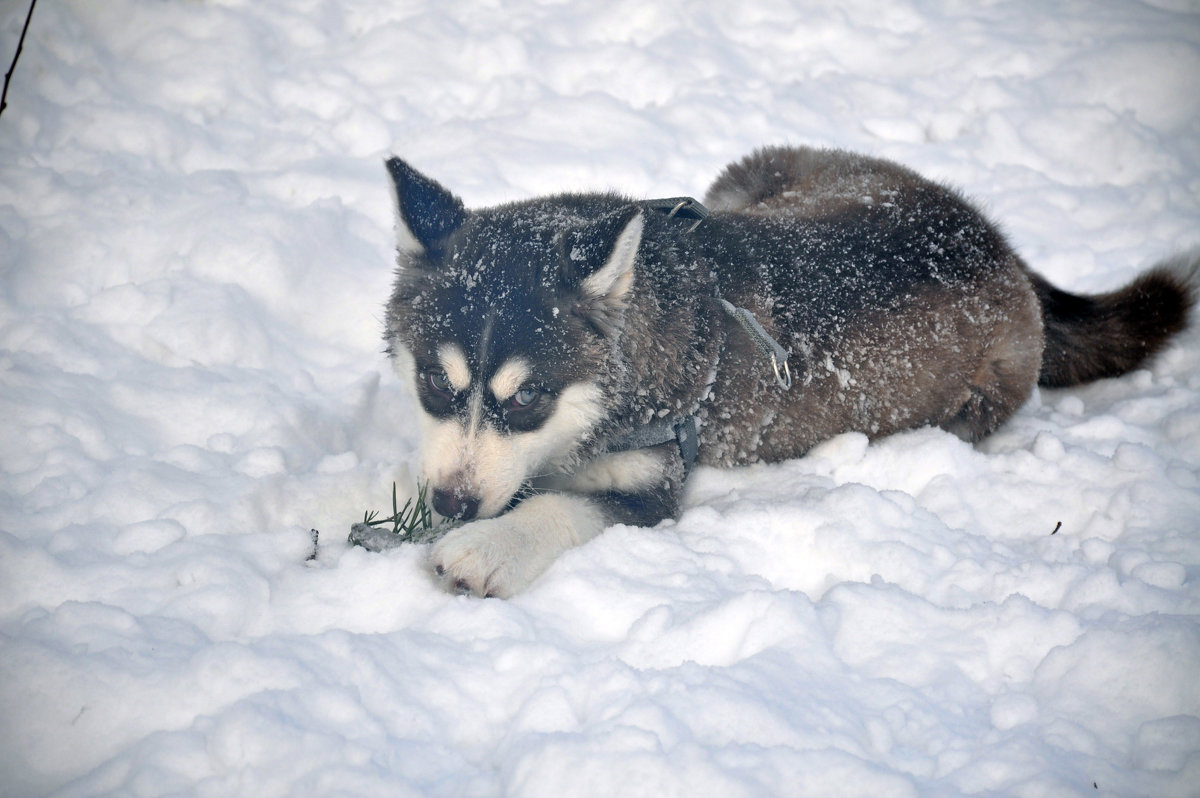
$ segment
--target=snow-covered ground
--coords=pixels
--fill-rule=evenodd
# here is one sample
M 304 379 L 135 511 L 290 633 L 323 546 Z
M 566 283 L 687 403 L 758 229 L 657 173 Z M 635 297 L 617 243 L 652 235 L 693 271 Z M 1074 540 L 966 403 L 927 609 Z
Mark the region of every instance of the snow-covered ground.
M 845 434 L 798 462 L 695 475 L 682 518 L 651 530 L 617 527 L 561 559 L 530 591 L 508 602 L 443 595 L 426 574 L 420 547 L 373 554 L 345 545 L 349 525 L 413 482 L 413 406 L 381 355 L 381 308 L 391 276 L 391 213 L 382 158 L 398 153 L 479 205 L 555 190 L 617 188 L 643 197 L 701 193 L 723 165 L 762 143 L 838 145 L 897 159 L 978 197 L 1036 268 L 1071 290 L 1108 290 L 1164 255 L 1200 245 L 1200 9 L 1193 0 L 960 2 L 956 0 L 487 2 L 318 0 L 73 0 L 38 5 L 0 127 L 0 795 L 255 796 L 1193 796 L 1200 780 L 1200 332 L 1187 333 L 1147 370 L 1075 390 L 1040 391 L 1006 428 L 977 448 L 927 428 L 873 444 Z M 6 67 L 25 17 L 25 0 L 0 5 L 0 57 Z M 311 527 L 321 530 L 319 556 L 309 563 Z

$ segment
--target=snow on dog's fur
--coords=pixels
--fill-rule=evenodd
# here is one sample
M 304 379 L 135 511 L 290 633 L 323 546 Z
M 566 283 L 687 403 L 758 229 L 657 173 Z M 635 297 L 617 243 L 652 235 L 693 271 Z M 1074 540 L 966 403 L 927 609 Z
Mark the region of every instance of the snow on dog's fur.
M 769 147 L 727 167 L 704 199 L 714 212 L 698 226 L 617 194 L 565 194 L 468 212 L 458 198 L 399 159 L 387 161 L 396 192 L 399 266 L 384 333 L 399 374 L 417 390 L 423 427 L 422 467 L 439 514 L 467 522 L 435 544 L 430 554 L 434 572 L 452 589 L 505 597 L 527 586 L 564 550 L 588 540 L 612 522 L 649 525 L 676 514 L 686 473 L 688 445 L 656 430 L 699 429 L 696 462 L 723 467 L 799 456 L 823 439 L 853 429 L 874 437 L 932 424 L 975 442 L 990 433 L 1026 400 L 1035 384 L 1066 385 L 1124 373 L 1152 355 L 1183 327 L 1193 300 L 1197 255 L 1184 256 L 1109 294 L 1087 298 L 1059 290 L 1028 269 L 992 224 L 958 194 L 894 163 L 832 150 Z M 784 388 L 749 330 L 738 324 L 721 300 L 748 311 L 786 351 L 793 384 Z

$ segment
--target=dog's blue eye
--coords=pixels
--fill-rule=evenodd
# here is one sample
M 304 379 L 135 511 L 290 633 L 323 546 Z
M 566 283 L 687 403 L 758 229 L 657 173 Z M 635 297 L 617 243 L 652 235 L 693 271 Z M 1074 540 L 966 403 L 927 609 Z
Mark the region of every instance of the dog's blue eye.
M 524 408 L 529 406 L 538 398 L 539 393 L 536 389 L 530 388 L 523 388 L 515 393 L 510 400 L 510 405 L 515 408 Z
M 452 387 L 449 379 L 445 372 L 439 369 L 429 371 L 427 375 L 427 380 L 430 386 L 438 393 L 446 394 L 452 392 Z

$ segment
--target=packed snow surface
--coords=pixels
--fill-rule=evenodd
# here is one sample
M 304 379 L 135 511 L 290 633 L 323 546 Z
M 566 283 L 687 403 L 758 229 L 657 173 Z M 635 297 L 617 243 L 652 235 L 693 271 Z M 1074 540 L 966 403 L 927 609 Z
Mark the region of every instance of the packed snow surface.
M 792 463 L 695 473 L 681 518 L 650 529 L 616 527 L 562 558 L 527 592 L 508 602 L 453 596 L 436 589 L 418 545 L 375 554 L 345 544 L 350 524 L 415 482 L 416 408 L 381 353 L 382 310 L 392 273 L 392 214 L 382 159 L 394 152 L 480 206 L 563 189 L 617 189 L 638 196 L 700 195 L 724 164 L 765 143 L 835 145 L 895 159 L 977 197 L 1034 267 L 1071 291 L 1108 291 L 1162 257 L 1200 245 L 1200 11 L 1194 0 L 1011 2 L 899 1 L 685 3 L 651 0 L 380 3 L 367 0 L 66 0 L 37 6 L 0 127 L 0 795 L 256 796 L 1193 796 L 1200 778 L 1200 335 L 1189 331 L 1145 370 L 1077 389 L 1039 392 L 997 435 L 975 447 L 928 428 L 873 443 L 847 433 Z M 0 59 L 12 57 L 28 4 L 11 0 L 0 6 Z

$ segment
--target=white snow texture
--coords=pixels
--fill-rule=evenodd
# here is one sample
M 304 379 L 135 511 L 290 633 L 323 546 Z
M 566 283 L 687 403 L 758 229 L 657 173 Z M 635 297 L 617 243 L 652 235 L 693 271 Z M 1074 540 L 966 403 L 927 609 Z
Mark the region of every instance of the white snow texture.
M 874 443 L 846 433 L 796 462 L 694 474 L 681 518 L 649 530 L 617 526 L 563 557 L 527 592 L 509 601 L 446 595 L 433 584 L 419 546 L 373 554 L 344 543 L 350 524 L 414 482 L 415 407 L 382 355 L 382 310 L 392 277 L 394 236 L 384 157 L 397 153 L 479 206 L 558 190 L 617 189 L 636 196 L 700 195 L 724 164 L 763 144 L 835 145 L 897 160 L 975 196 L 1034 267 L 1070 291 L 1108 291 L 1162 257 L 1200 245 L 1200 9 L 1194 0 L 961 2 L 957 0 L 486 2 L 334 0 L 58 0 L 37 5 L 0 124 L 0 794 L 7 796 L 1196 796 L 1200 767 L 1200 333 L 1186 332 L 1145 370 L 1077 389 L 1041 391 L 993 437 L 974 448 L 939 430 L 917 430 Z M 0 5 L 0 58 L 8 65 L 29 6 L 13 0 Z M 309 563 L 310 527 L 321 530 L 319 556 Z

